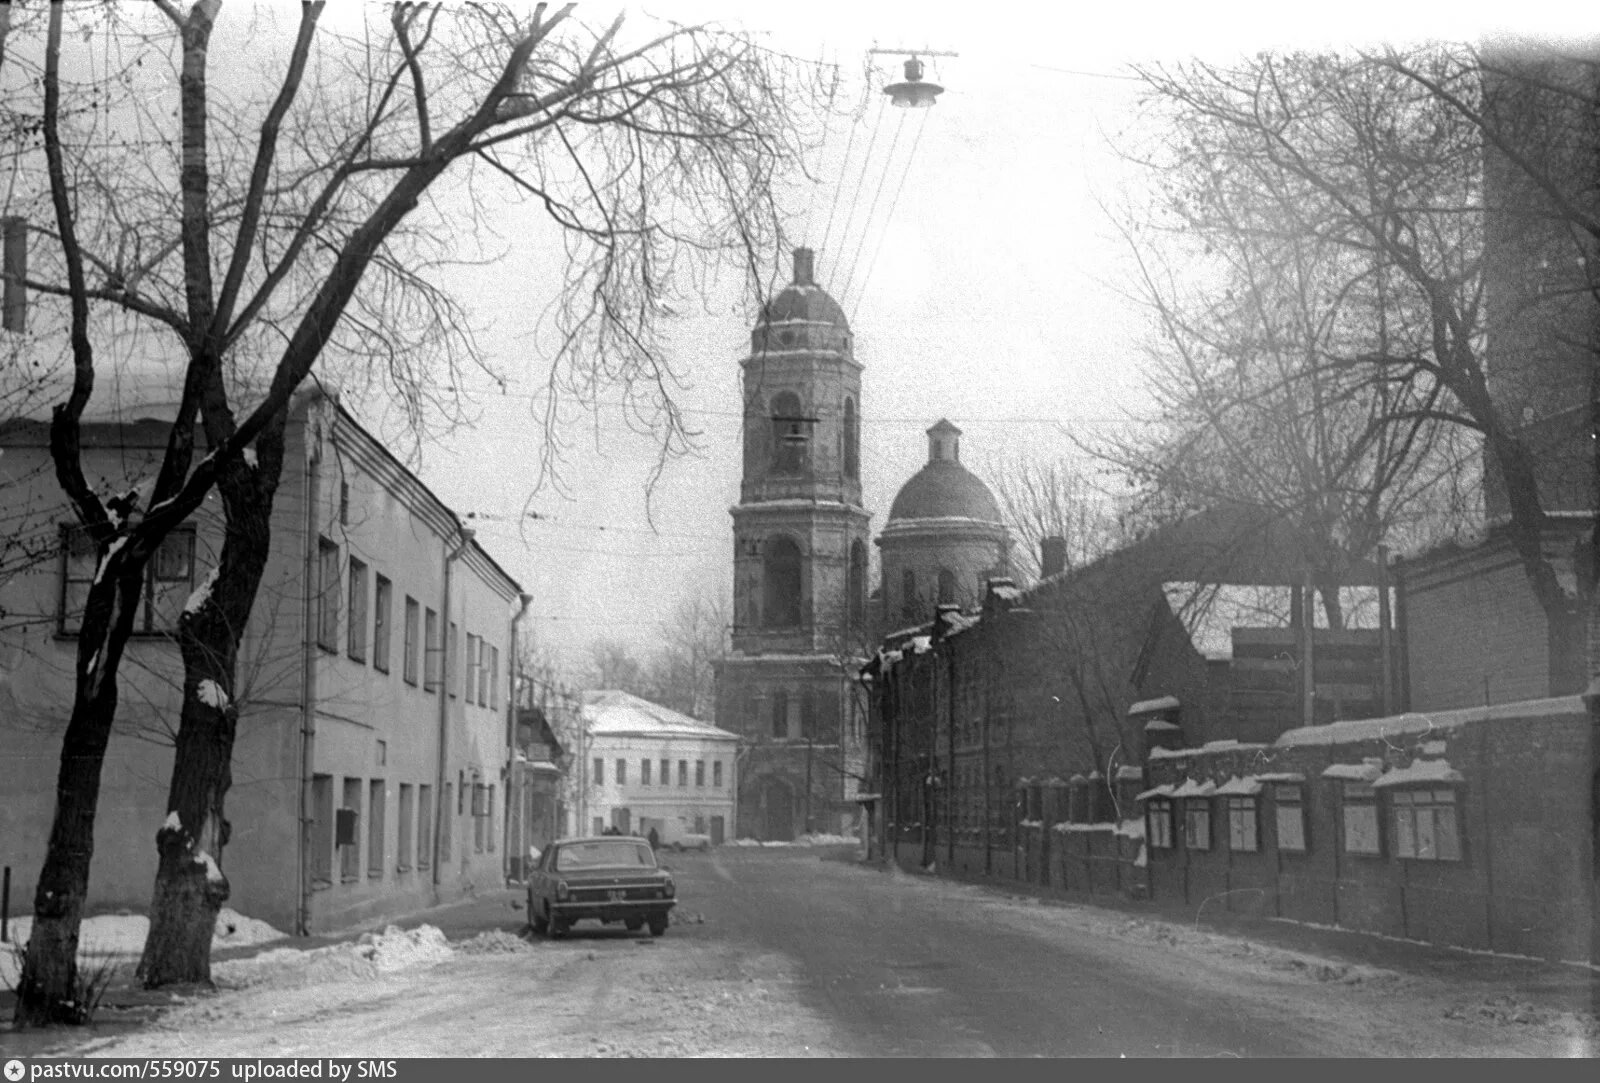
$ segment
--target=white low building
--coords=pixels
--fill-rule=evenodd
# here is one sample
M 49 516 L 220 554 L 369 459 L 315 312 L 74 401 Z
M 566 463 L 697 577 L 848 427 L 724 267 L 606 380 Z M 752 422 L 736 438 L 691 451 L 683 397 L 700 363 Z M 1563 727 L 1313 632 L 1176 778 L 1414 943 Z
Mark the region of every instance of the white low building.
M 737 735 L 622 691 L 591 691 L 582 695 L 583 750 L 570 774 L 578 790 L 575 833 L 599 833 L 610 828 L 644 836 L 653 829 L 662 843 L 670 846 L 690 834 L 708 836 L 713 846 L 737 835 L 734 820 L 737 789 Z

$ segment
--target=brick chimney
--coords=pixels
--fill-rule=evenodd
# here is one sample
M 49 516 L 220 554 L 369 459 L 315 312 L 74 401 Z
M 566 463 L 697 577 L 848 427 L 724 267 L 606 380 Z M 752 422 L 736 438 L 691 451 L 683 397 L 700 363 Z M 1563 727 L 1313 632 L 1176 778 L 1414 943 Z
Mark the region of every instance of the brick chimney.
M 814 285 L 814 250 L 804 247 L 797 247 L 793 253 L 793 284 L 801 286 L 807 286 Z
M 1041 554 L 1040 565 L 1041 578 L 1048 578 L 1064 571 L 1066 566 L 1066 539 L 1061 536 L 1050 536 L 1042 539 L 1040 545 Z

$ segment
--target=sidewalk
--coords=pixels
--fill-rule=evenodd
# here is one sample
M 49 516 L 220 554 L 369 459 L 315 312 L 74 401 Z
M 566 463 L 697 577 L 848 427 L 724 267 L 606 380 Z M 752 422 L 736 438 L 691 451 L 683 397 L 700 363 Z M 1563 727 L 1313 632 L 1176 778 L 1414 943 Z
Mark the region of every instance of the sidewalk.
M 941 873 L 926 874 L 977 886 L 1004 896 L 1036 899 L 1045 905 L 1093 908 L 1234 937 L 1268 946 L 1322 957 L 1339 964 L 1370 966 L 1431 978 L 1463 987 L 1474 986 L 1485 997 L 1500 996 L 1545 1010 L 1588 1013 L 1600 1020 L 1600 968 L 1514 956 L 1492 954 L 1386 937 L 1358 931 L 1305 924 L 1274 917 L 1259 917 L 1228 911 L 1214 905 L 1182 912 L 1150 902 L 1109 895 L 1075 893 L 1003 877 Z M 828 859 L 852 862 L 867 870 L 887 872 L 892 866 L 880 860 L 844 855 Z

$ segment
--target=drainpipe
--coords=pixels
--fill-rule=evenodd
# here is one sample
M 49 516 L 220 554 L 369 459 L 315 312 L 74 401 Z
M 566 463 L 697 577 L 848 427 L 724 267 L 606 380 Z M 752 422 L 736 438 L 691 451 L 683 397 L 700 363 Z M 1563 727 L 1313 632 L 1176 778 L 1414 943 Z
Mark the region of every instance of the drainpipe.
M 320 431 L 313 423 L 313 411 L 308 407 L 304 429 L 307 446 L 303 480 L 305 496 L 303 523 L 304 547 L 303 595 L 304 640 L 302 662 L 301 743 L 298 787 L 300 828 L 298 838 L 296 935 L 309 936 L 312 850 L 309 837 L 315 811 L 309 807 L 316 726 L 315 721 L 317 678 L 316 577 L 318 573 L 316 515 L 319 504 L 321 441 Z
M 439 668 L 439 722 L 435 795 L 435 824 L 432 861 L 434 886 L 436 899 L 442 882 L 441 839 L 445 819 L 448 814 L 443 788 L 447 778 L 449 713 L 448 709 L 452 656 L 449 639 L 451 588 L 451 567 L 473 540 L 474 532 L 458 523 L 459 543 L 453 552 L 448 552 L 443 562 L 443 595 L 441 611 L 441 660 Z
M 524 795 L 521 790 L 526 783 L 526 777 L 519 772 L 516 763 L 516 720 L 519 689 L 520 662 L 518 652 L 518 633 L 519 625 L 533 599 L 531 594 L 519 593 L 520 608 L 510 624 L 509 639 L 511 653 L 507 667 L 510 690 L 507 701 L 506 740 L 506 792 L 504 804 L 504 824 L 502 852 L 503 870 L 508 878 L 512 868 L 512 808 L 516 809 L 516 816 L 520 822 L 524 814 Z M 521 860 L 527 852 L 526 825 L 519 822 L 517 837 L 521 847 L 516 859 Z M 514 791 L 516 796 L 515 802 L 511 799 Z

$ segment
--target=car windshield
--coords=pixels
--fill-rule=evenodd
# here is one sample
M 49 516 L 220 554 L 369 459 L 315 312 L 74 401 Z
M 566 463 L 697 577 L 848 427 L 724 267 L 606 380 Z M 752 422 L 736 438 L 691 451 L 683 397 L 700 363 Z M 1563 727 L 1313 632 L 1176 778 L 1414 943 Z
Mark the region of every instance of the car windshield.
M 564 844 L 555 856 L 555 867 L 559 872 L 598 867 L 655 867 L 654 856 L 648 843 L 627 839 L 602 839 Z

